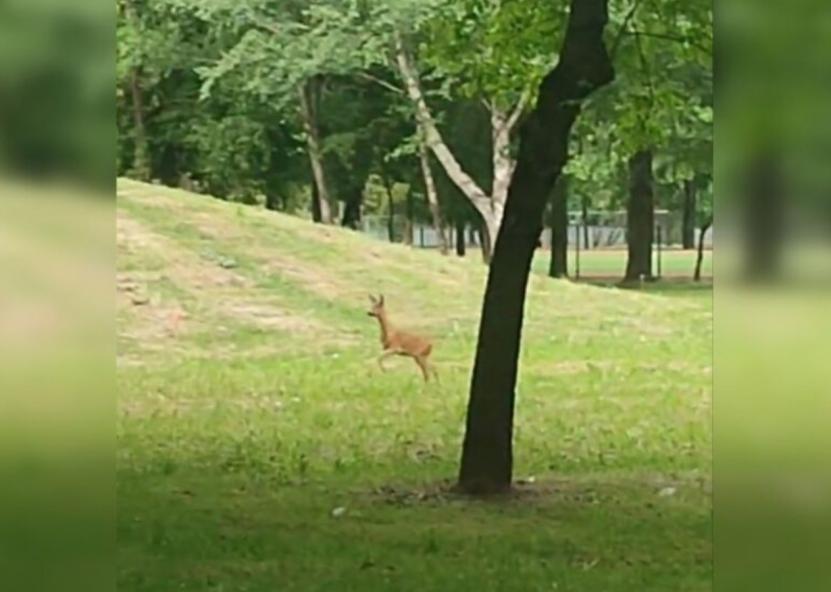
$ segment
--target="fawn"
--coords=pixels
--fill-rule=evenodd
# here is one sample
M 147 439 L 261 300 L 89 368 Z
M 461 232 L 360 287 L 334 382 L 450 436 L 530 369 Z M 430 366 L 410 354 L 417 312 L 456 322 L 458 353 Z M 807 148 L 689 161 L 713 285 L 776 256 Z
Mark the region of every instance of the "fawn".
M 370 295 L 371 308 L 367 314 L 377 319 L 380 326 L 380 340 L 384 350 L 377 359 L 379 367 L 384 371 L 383 360 L 394 355 L 409 356 L 417 363 L 422 372 L 425 382 L 429 380 L 430 373 L 438 380 L 438 374 L 435 368 L 428 360 L 432 350 L 432 343 L 427 339 L 417 335 L 397 330 L 389 322 L 384 304 L 384 298 L 381 294 L 377 299 Z

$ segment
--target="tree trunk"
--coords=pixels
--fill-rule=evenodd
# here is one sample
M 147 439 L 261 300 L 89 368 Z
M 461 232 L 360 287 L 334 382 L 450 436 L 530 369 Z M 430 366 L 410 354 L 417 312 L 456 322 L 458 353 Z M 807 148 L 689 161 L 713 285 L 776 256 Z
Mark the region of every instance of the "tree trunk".
M 430 167 L 428 150 L 425 142 L 419 142 L 419 154 L 428 205 L 431 215 L 434 230 L 439 240 L 439 248 L 442 255 L 447 254 L 449 247 L 447 238 L 445 234 L 438 199 L 438 195 L 435 183 Z
M 318 223 L 323 223 L 321 208 L 320 209 L 321 201 L 319 196 L 318 187 L 316 183 L 312 182 L 311 187 L 311 202 L 310 206 L 312 217 L 313 222 Z
M 487 228 L 487 225 L 484 220 L 480 224 L 479 231 L 478 229 L 479 237 L 480 251 L 481 251 L 483 262 L 488 265 L 490 264 L 492 252 L 491 246 L 490 235 Z
M 466 239 L 465 226 L 464 222 L 456 222 L 456 254 L 461 257 L 464 257 L 466 253 Z
M 144 110 L 143 93 L 140 83 L 140 74 L 137 68 L 134 68 L 130 76 L 130 90 L 132 101 L 134 128 L 133 132 L 134 150 L 132 173 L 138 180 L 147 181 L 151 178 L 150 156 L 144 118 Z
M 280 202 L 281 200 L 279 194 L 271 191 L 268 191 L 265 196 L 265 208 L 269 210 L 276 211 L 280 211 Z
M 594 246 L 590 242 L 588 218 L 588 208 L 589 204 L 588 197 L 584 194 L 581 198 L 581 214 L 583 238 L 583 247 L 587 250 Z M 580 240 L 579 235 L 577 240 Z
M 704 245 L 706 233 L 712 224 L 713 220 L 712 215 L 701 227 L 698 243 L 696 264 L 694 274 L 694 281 L 700 281 L 701 277 L 701 271 L 703 260 Z
M 625 277 L 625 281 L 636 281 L 642 277 L 648 279 L 652 279 L 652 250 L 654 226 L 653 184 L 652 173 L 652 152 L 648 149 L 643 149 L 636 152 L 629 160 L 630 193 L 627 210 L 627 238 L 628 256 Z
M 406 197 L 406 213 L 405 234 L 403 238 L 403 243 L 411 247 L 413 243 L 414 225 L 414 205 L 412 192 L 408 189 Z
M 341 221 L 341 226 L 356 230 L 359 228 L 361 217 L 361 196 L 359 190 L 356 195 L 351 195 L 348 200 L 344 202 L 344 209 Z
M 784 220 L 784 198 L 779 157 L 771 153 L 763 153 L 756 156 L 748 168 L 746 192 L 744 199 L 744 273 L 746 280 L 754 282 L 775 280 L 781 271 L 781 262 Z
M 141 87 L 141 74 L 140 67 L 133 67 L 130 73 L 129 88 L 132 105 L 133 125 L 133 136 L 134 148 L 132 173 L 138 180 L 149 181 L 152 174 L 150 160 L 150 152 L 147 138 L 144 114 L 145 114 L 143 91 Z M 132 1 L 128 1 L 124 3 L 125 16 L 135 30 L 139 30 L 138 19 Z
M 317 108 L 318 92 L 316 87 L 317 83 L 314 79 L 308 79 L 298 90 L 301 112 L 314 183 L 317 190 L 315 194 L 318 202 L 316 207 L 321 215 L 314 220 L 327 224 L 331 224 L 332 220 L 330 201 L 323 163 L 323 159 L 317 119 Z
M 695 249 L 696 208 L 696 192 L 693 180 L 687 179 L 683 183 L 684 191 L 684 197 L 682 219 L 682 245 L 684 249 Z
M 551 246 L 551 253 L 549 269 L 549 276 L 556 278 L 567 277 L 568 227 L 567 200 L 568 194 L 568 179 L 567 175 L 561 175 L 555 184 L 551 197 Z
M 508 192 L 504 220 L 495 243 L 484 299 L 468 407 L 458 486 L 462 491 L 475 494 L 495 493 L 509 489 L 512 476 L 512 445 L 515 390 L 525 296 L 532 258 L 541 231 L 542 215 L 552 187 L 566 162 L 570 130 L 579 113 L 582 102 L 592 91 L 614 79 L 613 68 L 603 41 L 603 33 L 607 20 L 607 0 L 571 0 L 570 16 L 557 66 L 545 76 L 540 85 L 537 105 L 521 127 L 518 159 Z
M 478 246 L 476 229 L 472 226 L 469 229 L 469 236 L 468 240 L 471 245 Z
M 384 183 L 388 199 L 388 217 L 387 221 L 388 233 L 389 242 L 395 242 L 395 229 L 394 225 L 395 211 L 395 207 L 392 189 L 384 177 Z

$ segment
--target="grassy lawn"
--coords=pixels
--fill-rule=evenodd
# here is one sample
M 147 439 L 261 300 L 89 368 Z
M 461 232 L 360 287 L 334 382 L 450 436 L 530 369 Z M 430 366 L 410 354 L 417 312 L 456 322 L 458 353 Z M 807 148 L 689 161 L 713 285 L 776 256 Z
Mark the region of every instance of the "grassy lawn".
M 523 482 L 509 498 L 473 502 L 448 492 L 457 467 L 485 271 L 478 255 L 459 259 L 374 241 L 356 233 L 163 188 L 122 180 L 118 183 L 118 543 L 118 584 L 121 590 L 292 591 L 686 591 L 710 589 L 711 570 L 711 309 L 708 288 L 629 290 L 550 280 L 538 272 L 531 281 L 521 362 L 516 422 L 515 475 Z M 392 321 L 433 337 L 441 382 L 424 384 L 411 360 L 390 361 L 386 374 L 377 369 L 378 328 L 367 314 L 367 292 L 384 292 Z
M 626 249 L 598 249 L 580 251 L 580 277 L 586 279 L 596 278 L 619 279 L 623 277 L 626 266 Z M 692 278 L 698 253 L 694 250 L 669 249 L 661 251 L 661 277 L 676 281 L 682 279 L 687 280 Z M 549 264 L 549 251 L 541 250 L 534 261 L 534 270 L 539 273 L 547 274 Z M 706 249 L 702 261 L 702 278 L 707 279 L 712 279 L 712 251 Z M 573 249 L 568 252 L 569 273 L 575 275 L 577 267 L 577 254 Z M 657 275 L 658 269 L 658 255 L 656 250 L 653 254 L 653 270 Z

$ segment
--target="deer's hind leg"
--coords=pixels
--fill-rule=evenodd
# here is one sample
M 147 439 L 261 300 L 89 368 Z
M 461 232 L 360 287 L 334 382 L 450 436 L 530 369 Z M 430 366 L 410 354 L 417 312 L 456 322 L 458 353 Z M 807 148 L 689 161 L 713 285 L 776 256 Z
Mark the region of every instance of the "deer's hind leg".
M 429 381 L 428 369 L 429 367 L 426 358 L 415 356 L 413 358 L 421 370 L 425 383 Z

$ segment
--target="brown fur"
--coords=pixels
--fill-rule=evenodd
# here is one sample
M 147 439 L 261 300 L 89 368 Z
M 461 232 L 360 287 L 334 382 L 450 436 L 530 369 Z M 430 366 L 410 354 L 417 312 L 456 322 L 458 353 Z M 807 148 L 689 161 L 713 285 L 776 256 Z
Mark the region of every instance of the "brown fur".
M 420 368 L 425 381 L 429 381 L 429 373 L 438 378 L 436 368 L 430 363 L 429 359 L 433 346 L 429 340 L 421 336 L 394 328 L 388 318 L 384 303 L 384 298 L 382 294 L 377 299 L 370 294 L 369 298 L 372 305 L 368 314 L 378 320 L 380 328 L 380 339 L 383 351 L 377 360 L 380 368 L 384 371 L 383 360 L 393 355 L 410 356 Z

